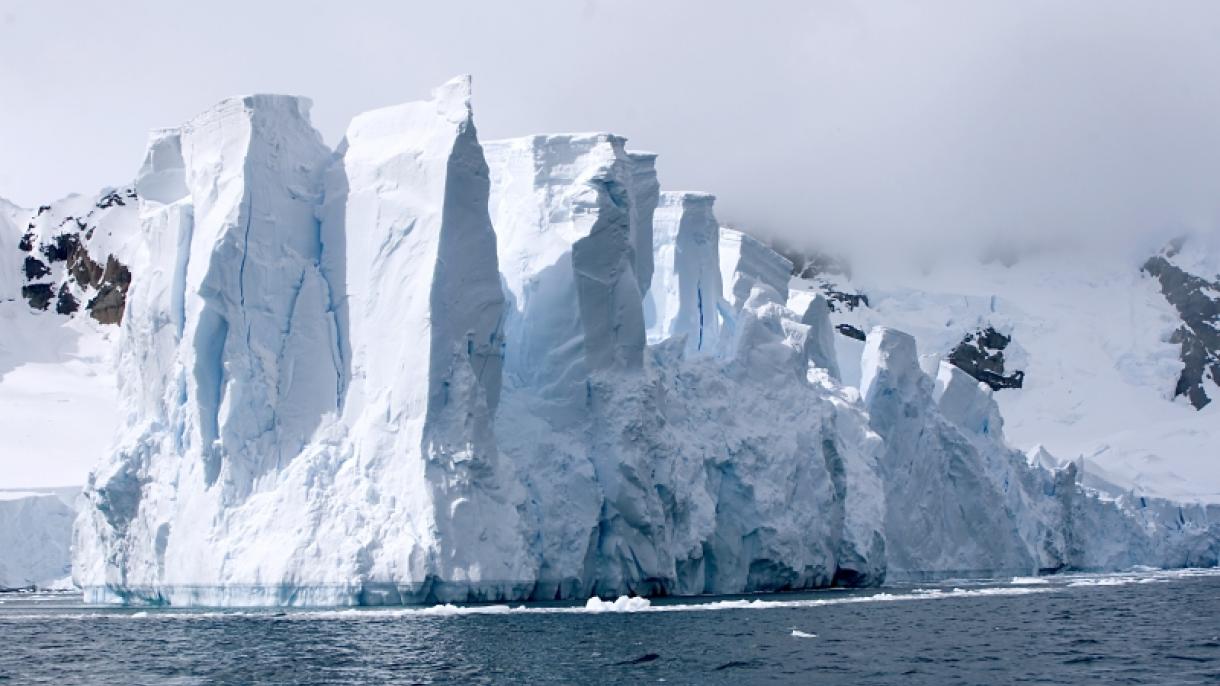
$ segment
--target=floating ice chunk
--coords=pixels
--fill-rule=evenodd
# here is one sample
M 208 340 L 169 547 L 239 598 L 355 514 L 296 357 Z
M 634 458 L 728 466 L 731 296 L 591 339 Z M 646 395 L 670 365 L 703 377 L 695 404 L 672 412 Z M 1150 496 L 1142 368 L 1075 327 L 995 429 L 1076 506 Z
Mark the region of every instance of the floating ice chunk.
M 610 612 L 636 612 L 649 609 L 651 604 L 648 599 L 640 597 L 621 596 L 612 601 L 605 601 L 595 597 L 589 598 L 585 606 L 586 610 L 597 613 Z

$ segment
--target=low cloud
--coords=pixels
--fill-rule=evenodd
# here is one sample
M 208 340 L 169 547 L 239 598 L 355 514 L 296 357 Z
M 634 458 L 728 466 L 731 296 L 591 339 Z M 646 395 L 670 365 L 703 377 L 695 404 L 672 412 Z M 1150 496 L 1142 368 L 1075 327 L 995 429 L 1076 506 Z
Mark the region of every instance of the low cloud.
M 286 8 L 224 0 L 197 7 L 129 0 L 67 7 L 14 0 L 0 29 L 0 162 L 1 194 L 30 206 L 71 191 L 124 182 L 135 173 L 147 129 L 178 123 L 226 95 L 255 91 L 297 92 L 314 98 L 316 123 L 333 145 L 352 115 L 369 108 L 424 96 L 430 86 L 460 72 L 475 74 L 476 118 L 484 139 L 545 131 L 612 130 L 659 154 L 663 187 L 715 192 L 722 220 L 799 243 L 865 247 L 1003 242 L 1007 244 L 1153 242 L 1186 230 L 1217 231 L 1220 213 L 1220 4 L 1190 0 L 1159 4 L 1119 0 L 991 2 L 525 2 L 427 8 L 399 2 Z

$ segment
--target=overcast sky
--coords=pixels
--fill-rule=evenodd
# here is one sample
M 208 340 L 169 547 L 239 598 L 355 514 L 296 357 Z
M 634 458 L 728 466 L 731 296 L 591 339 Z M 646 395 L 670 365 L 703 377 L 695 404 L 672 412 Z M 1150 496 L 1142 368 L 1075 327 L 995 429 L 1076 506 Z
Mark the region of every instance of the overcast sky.
M 662 186 L 715 192 L 722 220 L 806 239 L 849 236 L 861 240 L 971 235 L 1110 237 L 1153 236 L 1220 226 L 1220 2 L 1179 0 L 1172 2 L 779 2 L 554 1 L 273 3 L 238 0 L 195 2 L 0 0 L 0 194 L 27 205 L 132 179 L 149 128 L 178 124 L 226 95 L 265 91 L 308 95 L 314 99 L 314 120 L 329 144 L 337 143 L 351 115 L 370 108 L 420 98 L 433 86 L 460 72 L 475 75 L 475 118 L 484 139 L 544 131 L 609 130 L 627 136 L 633 146 L 658 151 Z

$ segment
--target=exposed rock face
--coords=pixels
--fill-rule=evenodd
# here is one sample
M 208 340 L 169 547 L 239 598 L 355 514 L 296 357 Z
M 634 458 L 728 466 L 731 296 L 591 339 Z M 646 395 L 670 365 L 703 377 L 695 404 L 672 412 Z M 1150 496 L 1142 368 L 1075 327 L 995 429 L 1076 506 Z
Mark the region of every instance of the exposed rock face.
M 136 193 L 133 187 L 118 190 L 106 189 L 93 200 L 80 196 L 72 196 L 42 207 L 31 216 L 17 247 L 26 254 L 22 259 L 24 279 L 20 292 L 33 310 L 50 310 L 53 303 L 55 312 L 62 315 L 71 315 L 79 311 L 81 301 L 91 317 L 102 324 L 117 324 L 122 320 L 131 274 L 126 264 L 128 247 L 136 239 L 137 228 L 135 214 Z
M 1012 339 L 989 326 L 967 334 L 963 339 L 948 355 L 949 362 L 976 379 L 988 385 L 994 390 L 1010 388 L 1021 388 L 1024 382 L 1025 371 L 1016 370 L 1005 376 L 1005 366 L 1004 351 L 1010 343 Z
M 1207 392 L 1213 385 L 1220 386 L 1220 279 L 1210 280 L 1186 271 L 1172 262 L 1181 247 L 1180 242 L 1170 245 L 1163 253 L 1147 260 L 1142 267 L 1143 271 L 1156 278 L 1166 299 L 1177 311 L 1183 323 L 1174 333 L 1171 342 L 1181 345 L 1183 368 L 1174 390 L 1174 397 L 1184 396 L 1197 409 L 1201 409 L 1213 401 Z
M 815 283 L 826 299 L 832 312 L 849 312 L 858 308 L 870 306 L 867 294 L 857 290 L 853 291 L 842 290 L 838 284 L 842 282 L 850 281 L 852 274 L 850 265 L 846 259 L 814 250 L 799 250 L 781 241 L 773 241 L 770 246 L 793 264 L 791 272 L 793 277 Z
M 842 335 L 860 341 L 866 341 L 866 333 L 857 327 L 850 324 L 842 323 L 835 326 L 835 330 Z

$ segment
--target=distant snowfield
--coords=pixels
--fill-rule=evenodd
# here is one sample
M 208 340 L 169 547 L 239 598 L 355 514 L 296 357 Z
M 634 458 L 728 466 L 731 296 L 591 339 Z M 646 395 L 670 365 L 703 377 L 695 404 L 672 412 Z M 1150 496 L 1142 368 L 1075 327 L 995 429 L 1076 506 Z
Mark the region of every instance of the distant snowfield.
M 90 469 L 106 454 L 118 423 L 116 378 L 113 369 L 114 341 L 119 337 L 118 327 L 99 325 L 84 317 L 68 319 L 51 312 L 32 312 L 23 301 L 0 302 L 0 426 L 0 489 L 38 489 L 83 484 Z

